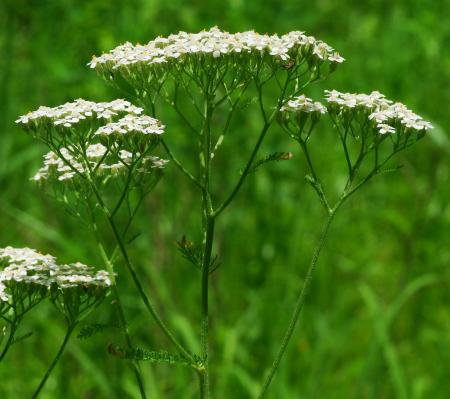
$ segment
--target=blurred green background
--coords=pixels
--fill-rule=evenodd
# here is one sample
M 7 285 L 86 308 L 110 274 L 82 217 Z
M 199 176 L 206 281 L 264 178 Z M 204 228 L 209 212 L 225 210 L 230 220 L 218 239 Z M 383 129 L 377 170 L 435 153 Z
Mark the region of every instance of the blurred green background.
M 86 66 L 91 57 L 126 41 L 145 43 L 157 36 L 184 30 L 193 32 L 216 25 L 232 32 L 253 29 L 261 33 L 303 30 L 335 47 L 347 60 L 330 79 L 307 91 L 316 98 L 324 88 L 364 92 L 376 90 L 406 104 L 436 126 L 428 136 L 395 160 L 404 166 L 399 173 L 380 176 L 345 205 L 334 225 L 296 333 L 270 391 L 269 399 L 341 398 L 450 398 L 450 147 L 448 129 L 450 118 L 450 0 L 296 0 L 212 0 L 208 1 L 152 0 L 0 0 L 0 246 L 28 246 L 55 254 L 62 260 L 101 264 L 88 230 L 28 180 L 39 166 L 44 149 L 13 124 L 16 117 L 42 105 L 54 106 L 81 97 L 101 102 L 119 96 Z M 219 222 L 216 249 L 224 263 L 212 280 L 212 384 L 216 398 L 255 398 L 265 370 L 271 363 L 286 325 L 324 217 L 317 199 L 302 178 L 307 171 L 297 148 L 274 128 L 261 154 L 284 149 L 295 153 L 293 161 L 270 165 L 252 176 L 234 204 Z M 144 206 L 136 230 L 142 233 L 130 249 L 148 292 L 182 340 L 195 350 L 199 347 L 199 273 L 177 254 L 174 243 L 184 234 L 196 236 L 200 213 L 197 195 L 173 166 Z M 125 362 L 107 354 L 108 343 L 121 341 L 118 331 L 110 331 L 83 341 L 74 338 L 42 394 L 41 398 L 139 398 L 133 375 Z M 64 323 L 50 306 L 41 306 L 29 315 L 20 333 L 34 332 L 31 337 L 14 346 L 0 368 L 0 398 L 30 398 L 63 337 Z M 149 398 L 198 398 L 195 375 L 183 367 L 143 365 Z M 143 309 L 125 273 L 120 281 L 133 334 L 141 346 L 151 349 L 171 348 Z M 229 188 L 257 132 L 237 130 L 216 176 Z M 333 156 L 337 141 L 326 138 L 316 140 L 315 156 L 331 182 L 340 182 L 344 173 Z M 189 135 L 179 131 L 169 136 L 176 121 L 167 120 L 167 138 L 186 160 L 192 155 L 186 152 Z M 111 313 L 107 302 L 89 320 L 107 322 Z

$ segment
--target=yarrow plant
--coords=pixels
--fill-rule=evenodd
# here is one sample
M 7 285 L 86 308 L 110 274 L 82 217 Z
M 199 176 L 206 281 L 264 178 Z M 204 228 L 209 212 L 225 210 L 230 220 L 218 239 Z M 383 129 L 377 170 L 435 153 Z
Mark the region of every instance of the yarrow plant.
M 310 83 L 327 78 L 345 59 L 328 44 L 297 31 L 282 35 L 263 35 L 252 31 L 232 34 L 215 28 L 197 33 L 180 32 L 166 37 L 159 37 L 144 45 L 125 44 L 94 58 L 88 65 L 135 104 L 123 99 L 98 103 L 81 99 L 56 107 L 41 107 L 16 120 L 29 134 L 50 147 L 42 166 L 32 178 L 64 204 L 76 217 L 86 221 L 95 238 L 106 271 L 95 272 L 82 264 L 57 266 L 53 257 L 28 250 L 5 249 L 0 255 L 7 262 L 0 277 L 1 316 L 9 323 L 11 334 L 3 353 L 10 347 L 18 324 L 25 313 L 45 298 L 50 298 L 66 318 L 68 329 L 63 345 L 36 393 L 36 397 L 59 358 L 74 328 L 83 317 L 99 304 L 110 288 L 116 306 L 126 346 L 110 346 L 110 353 L 120 358 L 130 360 L 142 398 L 146 398 L 145 377 L 138 366 L 141 361 L 176 363 L 190 367 L 198 376 L 200 398 L 213 397 L 210 381 L 214 362 L 209 350 L 213 335 L 210 330 L 210 276 L 220 265 L 214 251 L 215 228 L 223 212 L 230 206 L 253 171 L 271 161 L 289 160 L 293 154 L 276 152 L 258 160 L 259 150 L 270 129 L 277 123 L 300 146 L 308 171 L 307 178 L 328 215 L 279 350 L 263 382 L 258 398 L 265 397 L 294 331 L 333 218 L 344 202 L 373 177 L 385 171 L 385 167 L 395 154 L 415 143 L 433 126 L 402 104 L 387 99 L 381 93 L 357 94 L 325 91 L 323 103 L 306 97 L 303 92 Z M 202 320 L 199 329 L 201 352 L 195 353 L 183 344 L 163 320 L 144 288 L 128 251 L 130 227 L 142 202 L 160 180 L 169 161 L 155 155 L 159 148 L 165 152 L 170 161 L 200 193 L 201 242 L 192 241 L 184 236 L 177 244 L 182 255 L 200 270 L 201 301 L 198 305 Z M 248 107 L 254 107 L 259 115 L 260 123 L 253 148 L 227 195 L 216 191 L 214 161 L 228 135 L 237 133 L 234 122 L 245 117 Z M 119 263 L 125 266 L 146 309 L 172 346 L 173 352 L 135 348 L 127 326 L 127 317 L 116 281 L 123 275 Z M 310 137 L 324 118 L 330 118 L 347 170 L 347 181 L 337 199 L 330 198 L 310 151 Z M 166 135 L 165 127 L 159 120 L 165 109 L 173 110 L 199 150 L 191 154 L 188 161 L 179 159 Z M 113 249 L 109 244 L 110 235 L 114 238 Z M 105 225 L 110 229 L 107 235 L 101 227 Z
M 48 255 L 44 255 L 30 248 L 19 248 L 8 247 L 0 249 L 0 264 L 3 268 L 0 272 L 0 317 L 9 325 L 9 335 L 0 355 L 0 363 L 13 343 L 16 331 L 24 316 L 33 308 L 45 299 L 50 300 L 65 318 L 67 325 L 67 332 L 62 345 L 33 396 L 37 396 L 60 357 L 76 325 L 99 305 L 108 293 L 111 283 L 108 273 L 102 270 L 96 271 L 90 267 L 78 262 L 73 264 L 58 264 L 55 257 Z

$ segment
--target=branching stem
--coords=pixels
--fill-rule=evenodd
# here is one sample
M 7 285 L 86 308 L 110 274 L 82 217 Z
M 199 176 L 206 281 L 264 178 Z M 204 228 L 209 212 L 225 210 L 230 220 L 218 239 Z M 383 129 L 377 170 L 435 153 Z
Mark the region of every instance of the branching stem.
M 336 213 L 345 201 L 365 183 L 371 179 L 376 173 L 376 168 L 371 173 L 353 188 L 352 187 L 354 176 L 350 176 L 347 186 L 334 207 L 328 211 L 328 215 L 321 234 L 314 252 L 302 286 L 299 292 L 288 327 L 286 331 L 274 361 L 264 382 L 257 399 L 263 399 L 267 392 L 273 378 L 278 368 L 293 334 L 305 302 L 314 273 L 317 267 L 317 263 L 329 232 L 330 227 Z
M 111 289 L 116 302 L 117 307 L 121 326 L 127 345 L 129 349 L 133 348 L 131 337 L 129 333 L 127 320 L 125 314 L 124 310 L 116 284 L 114 272 L 113 265 L 111 261 L 106 254 L 105 250 L 98 238 L 97 240 L 99 251 L 106 267 L 110 275 L 111 283 Z M 138 361 L 132 361 L 133 370 L 140 390 L 141 398 L 146 399 L 146 395 L 143 381 Z
M 112 216 L 95 185 L 91 181 L 91 187 L 101 209 L 105 216 L 112 231 L 118 247 L 127 268 L 146 308 L 149 312 L 157 324 L 166 336 L 174 345 L 183 357 L 193 363 L 195 362 L 192 356 L 178 341 L 162 320 L 158 313 L 146 294 L 134 268 L 129 258 L 128 253 Z
M 73 324 L 69 324 L 63 341 L 55 357 L 51 363 L 40 383 L 33 395 L 31 399 L 36 399 L 43 388 L 46 382 L 62 355 L 74 329 L 77 323 Z
M 10 329 L 9 333 L 8 338 L 2 351 L 0 355 L 0 362 L 2 361 L 9 349 L 12 344 L 14 339 L 14 335 L 17 328 L 17 322 L 14 322 L 10 324 Z

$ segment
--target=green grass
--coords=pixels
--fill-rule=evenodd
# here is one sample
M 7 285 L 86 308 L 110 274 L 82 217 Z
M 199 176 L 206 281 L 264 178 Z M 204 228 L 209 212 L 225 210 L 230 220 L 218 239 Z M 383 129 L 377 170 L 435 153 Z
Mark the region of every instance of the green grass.
M 53 253 L 63 260 L 101 264 L 87 230 L 29 181 L 45 150 L 13 124 L 16 117 L 41 105 L 56 105 L 80 97 L 100 101 L 119 97 L 85 66 L 92 56 L 126 41 L 142 42 L 180 30 L 195 31 L 218 24 L 222 29 L 281 33 L 302 29 L 336 47 L 348 61 L 327 81 L 311 88 L 307 94 L 318 97 L 324 88 L 363 92 L 378 90 L 414 109 L 437 127 L 430 135 L 396 160 L 404 166 L 399 172 L 378 178 L 346 204 L 334 223 L 299 326 L 268 396 L 276 399 L 349 398 L 448 398 L 450 394 L 450 185 L 450 144 L 448 131 L 450 94 L 449 1 L 441 0 L 355 1 L 249 1 L 239 0 L 200 2 L 134 0 L 125 2 L 54 0 L 37 1 L 2 0 L 0 8 L 0 246 L 28 246 Z M 274 129 L 260 152 L 293 151 L 292 161 L 270 164 L 253 175 L 218 225 L 217 248 L 223 264 L 212 281 L 212 382 L 216 398 L 252 398 L 257 394 L 265 369 L 270 365 L 283 334 L 324 217 L 310 187 L 304 182 L 305 164 L 296 146 Z M 192 348 L 199 347 L 199 273 L 177 254 L 175 243 L 183 234 L 197 239 L 200 213 L 197 196 L 174 167 L 170 169 L 142 210 L 136 232 L 142 232 L 131 248 L 146 288 L 178 335 Z M 124 361 L 107 354 L 107 345 L 120 341 L 114 329 L 85 341 L 73 340 L 43 392 L 42 398 L 139 398 L 132 373 Z M 63 339 L 64 323 L 50 306 L 31 313 L 19 335 L 32 331 L 34 335 L 13 347 L 0 368 L 0 398 L 29 398 Z M 184 367 L 142 365 L 150 398 L 198 398 L 195 376 Z M 214 168 L 223 172 L 223 191 L 231 186 L 245 160 L 244 155 L 256 136 L 251 129 L 257 118 L 251 113 L 224 146 L 224 154 Z M 141 346 L 155 350 L 170 346 L 145 313 L 125 273 L 119 283 L 129 291 L 124 300 L 133 334 Z M 331 134 L 316 131 L 316 156 L 330 184 L 339 184 L 340 171 Z M 183 158 L 190 159 L 190 137 L 167 118 L 167 138 Z M 108 322 L 111 307 L 106 302 L 90 320 Z

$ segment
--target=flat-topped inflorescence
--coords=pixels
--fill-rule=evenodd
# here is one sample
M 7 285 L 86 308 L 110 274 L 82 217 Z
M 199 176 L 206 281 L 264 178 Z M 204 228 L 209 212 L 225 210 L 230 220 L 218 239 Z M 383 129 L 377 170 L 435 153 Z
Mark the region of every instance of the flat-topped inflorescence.
M 148 135 L 159 135 L 163 133 L 165 126 L 158 120 L 149 116 L 127 115 L 115 122 L 111 122 L 99 128 L 94 134 L 95 136 L 104 137 L 112 137 L 120 140 L 126 136 L 141 135 L 147 136 Z
M 203 56 L 213 59 L 239 54 L 250 54 L 260 56 L 266 54 L 283 61 L 293 58 L 310 56 L 322 61 L 328 61 L 334 63 L 341 63 L 345 60 L 329 45 L 311 36 L 307 36 L 304 32 L 294 31 L 281 36 L 275 35 L 260 34 L 253 31 L 249 31 L 232 34 L 214 27 L 197 33 L 180 32 L 166 37 L 158 37 L 145 45 L 133 45 L 128 42 L 98 57 L 94 57 L 89 64 L 91 68 L 100 68 L 105 67 L 115 69 L 125 66 L 141 63 L 147 65 L 167 63 L 171 61 L 182 63 L 190 56 L 199 57 Z
M 423 133 L 432 128 L 432 125 L 400 103 L 395 103 L 377 91 L 367 94 L 344 93 L 334 90 L 325 90 L 326 107 L 322 104 L 302 95 L 289 99 L 280 109 L 281 117 L 280 119 L 285 126 L 295 120 L 302 131 L 309 116 L 311 116 L 313 121 L 317 121 L 319 116 L 328 112 L 334 121 L 337 122 L 336 118 L 341 119 L 344 125 L 349 126 L 353 122 L 358 121 L 364 125 L 364 129 L 369 130 L 373 129 L 381 135 L 397 133 Z M 290 114 L 296 115 L 298 117 L 293 119 Z
M 327 111 L 326 107 L 321 103 L 317 101 L 314 101 L 304 95 L 300 95 L 292 98 L 285 103 L 280 109 L 281 112 L 291 112 L 308 113 L 312 113 L 325 114 Z
M 85 158 L 75 152 L 70 148 L 61 148 L 58 153 L 51 151 L 44 155 L 44 164 L 33 177 L 32 180 L 39 182 L 50 181 L 70 181 L 85 177 L 89 174 L 100 176 L 117 176 L 125 174 L 134 163 L 138 162 L 139 166 L 135 171 L 139 173 L 150 173 L 155 169 L 163 169 L 168 161 L 154 156 L 146 156 L 142 157 L 140 153 L 133 153 L 126 150 L 118 150 L 118 147 L 113 145 L 109 149 L 101 144 L 92 144 L 86 148 Z
M 279 121 L 287 130 L 291 137 L 299 139 L 302 131 L 304 130 L 308 121 L 310 121 L 309 128 L 307 128 L 308 132 L 305 138 L 306 140 L 308 138 L 314 126 L 319 120 L 321 116 L 327 112 L 327 109 L 321 102 L 315 101 L 303 95 L 293 97 L 286 101 L 280 109 L 279 116 Z
M 98 57 L 94 56 L 89 66 L 97 71 L 109 80 L 118 72 L 128 79 L 134 73 L 144 80 L 146 72 L 162 72 L 172 67 L 184 69 L 189 68 L 196 74 L 195 64 L 202 65 L 199 69 L 200 75 L 206 69 L 215 69 L 219 65 L 226 63 L 228 67 L 240 70 L 250 70 L 256 74 L 261 68 L 257 65 L 263 62 L 272 66 L 291 64 L 296 66 L 306 60 L 311 65 L 319 65 L 326 62 L 330 64 L 333 68 L 345 60 L 331 46 L 311 36 L 307 36 L 304 32 L 294 31 L 284 35 L 276 35 L 260 34 L 253 31 L 230 33 L 214 27 L 197 33 L 180 32 L 166 37 L 158 37 L 145 45 L 126 43 Z
M 76 101 L 66 103 L 60 106 L 52 107 L 41 106 L 36 110 L 29 113 L 18 118 L 15 122 L 23 125 L 27 128 L 35 130 L 42 126 L 47 127 L 48 123 L 54 126 L 60 126 L 66 128 L 70 128 L 83 121 L 90 120 L 108 120 L 128 114 L 139 115 L 143 112 L 143 109 L 135 106 L 123 99 L 119 99 L 109 102 L 102 102 L 98 103 L 81 99 L 74 100 Z
M 377 91 L 367 94 L 342 93 L 335 90 L 330 91 L 326 91 L 326 98 L 328 110 L 330 114 L 340 116 L 347 117 L 360 112 L 371 121 L 375 123 L 377 129 L 380 134 L 389 134 L 397 132 L 413 132 L 423 133 L 433 127 L 430 123 L 426 121 L 421 117 L 410 110 L 403 104 L 389 100 L 382 94 Z
M 16 248 L 8 246 L 4 248 L 0 248 L 0 265 L 9 264 L 18 264 L 27 265 L 30 267 L 35 267 L 38 265 L 42 265 L 48 268 L 52 267 L 55 263 L 56 258 L 52 256 L 47 254 L 45 255 L 40 253 L 33 249 L 27 248 Z
M 105 270 L 96 271 L 92 268 L 77 261 L 76 263 L 64 265 L 60 265 L 53 277 L 58 287 L 65 288 L 72 288 L 80 286 L 87 287 L 101 287 L 105 288 L 110 286 L 111 282 L 109 274 Z
M 44 255 L 33 249 L 8 247 L 0 249 L 0 301 L 10 303 L 10 307 L 19 306 L 32 306 L 47 296 L 51 289 L 64 289 L 79 286 L 86 288 L 108 288 L 111 284 L 108 273 L 104 271 L 96 271 L 90 267 L 79 263 L 60 265 L 56 262 L 56 258 L 50 255 Z M 32 298 L 24 304 L 23 298 Z M 29 309 L 21 309 L 23 313 Z
M 117 100 L 99 103 L 79 99 L 54 108 L 43 107 L 19 118 L 16 122 L 21 124 L 36 137 L 45 142 L 53 151 L 46 155 L 45 167 L 36 176 L 36 180 L 40 180 L 40 176 L 47 174 L 47 166 L 61 172 L 58 177 L 62 180 L 75 176 L 77 171 L 82 171 L 88 161 L 100 160 L 106 153 L 114 153 L 115 149 L 129 150 L 133 153 L 140 151 L 146 153 L 152 149 L 158 144 L 165 127 L 159 120 L 142 114 L 143 109 L 135 106 L 124 100 Z M 108 169 L 106 164 L 101 164 L 100 169 Z M 72 166 L 67 162 L 60 164 L 65 160 L 71 160 Z
M 339 109 L 344 109 L 365 108 L 369 111 L 373 111 L 377 109 L 384 108 L 392 104 L 392 101 L 387 99 L 384 95 L 377 91 L 374 91 L 369 94 L 358 93 L 360 94 L 352 93 L 344 93 L 334 90 L 325 90 L 325 98 L 330 108 L 335 107 Z
M 56 258 L 50 255 L 45 255 L 38 252 L 33 249 L 27 248 L 19 248 L 8 247 L 4 248 L 0 248 L 0 300 L 7 302 L 11 295 L 8 291 L 8 286 L 10 282 L 19 283 L 25 286 L 31 284 L 38 288 L 42 286 L 49 288 L 52 282 L 50 276 L 56 273 L 58 266 L 56 263 Z

